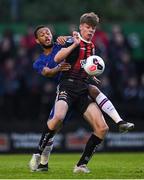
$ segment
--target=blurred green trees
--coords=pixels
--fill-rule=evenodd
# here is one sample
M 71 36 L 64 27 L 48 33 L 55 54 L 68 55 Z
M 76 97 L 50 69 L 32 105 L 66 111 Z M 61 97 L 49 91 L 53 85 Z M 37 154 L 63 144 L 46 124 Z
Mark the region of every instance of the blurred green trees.
M 78 22 L 78 18 L 82 14 L 89 11 L 93 11 L 95 12 L 106 21 L 143 21 L 144 17 L 144 0 L 54 0 L 0 0 L 0 22 L 11 22 L 32 23 L 59 22 L 72 22 L 76 23 Z

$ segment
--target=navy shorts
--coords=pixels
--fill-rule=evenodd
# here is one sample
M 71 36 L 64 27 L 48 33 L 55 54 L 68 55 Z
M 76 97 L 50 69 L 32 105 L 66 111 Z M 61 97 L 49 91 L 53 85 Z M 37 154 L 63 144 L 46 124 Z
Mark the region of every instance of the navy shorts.
M 83 114 L 86 110 L 90 103 L 92 103 L 92 99 L 89 98 L 88 85 L 87 83 L 78 80 L 70 79 L 65 79 L 67 80 L 63 80 L 59 85 L 57 95 L 57 102 L 58 100 L 62 100 L 65 101 L 68 105 L 70 110 L 71 108 L 80 113 L 83 115 Z

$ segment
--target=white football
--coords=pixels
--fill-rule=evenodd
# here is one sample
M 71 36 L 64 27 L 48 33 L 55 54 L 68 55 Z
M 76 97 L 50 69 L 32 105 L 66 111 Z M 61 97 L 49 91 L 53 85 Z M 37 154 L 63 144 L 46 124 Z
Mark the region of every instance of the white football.
M 96 75 L 94 76 L 98 76 L 103 73 L 104 69 L 105 69 L 105 65 L 104 61 L 101 57 L 96 55 L 91 55 L 93 56 L 89 56 L 86 60 L 83 66 L 85 71 L 87 71 L 85 72 L 91 76 Z

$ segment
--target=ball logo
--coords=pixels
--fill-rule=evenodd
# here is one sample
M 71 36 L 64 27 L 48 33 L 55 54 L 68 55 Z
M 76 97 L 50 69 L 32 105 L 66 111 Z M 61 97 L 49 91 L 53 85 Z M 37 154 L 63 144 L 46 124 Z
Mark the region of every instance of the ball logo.
M 104 68 L 97 62 L 99 61 L 95 58 L 94 57 L 93 62 L 96 66 L 97 64 L 97 69 L 102 70 Z
M 93 58 L 93 63 L 96 65 L 98 65 L 98 60 L 95 58 Z
M 89 71 L 93 71 L 91 72 L 96 71 L 97 67 L 94 65 L 93 65 L 89 67 Z
M 99 64 L 98 63 L 97 68 L 100 70 L 104 69 L 103 68 L 103 66 Z

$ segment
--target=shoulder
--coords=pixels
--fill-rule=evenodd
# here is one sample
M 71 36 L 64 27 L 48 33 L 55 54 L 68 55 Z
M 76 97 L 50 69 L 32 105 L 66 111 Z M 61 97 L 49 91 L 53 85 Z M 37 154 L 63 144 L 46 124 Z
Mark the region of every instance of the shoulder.
M 92 42 L 91 41 L 92 48 L 95 48 L 95 44 Z
M 67 38 L 65 45 L 65 47 L 67 47 L 73 44 L 74 42 L 74 40 L 72 36 L 71 36 Z
M 34 63 L 41 61 L 43 61 L 45 59 L 43 54 L 40 54 L 34 61 Z
M 63 48 L 63 46 L 57 43 L 54 43 L 53 48 L 55 51 L 57 50 L 61 50 L 59 49 Z
M 46 62 L 46 58 L 45 58 L 44 54 L 40 54 L 34 61 L 33 63 L 33 67 L 34 69 L 39 67 L 39 65 L 45 63 Z

